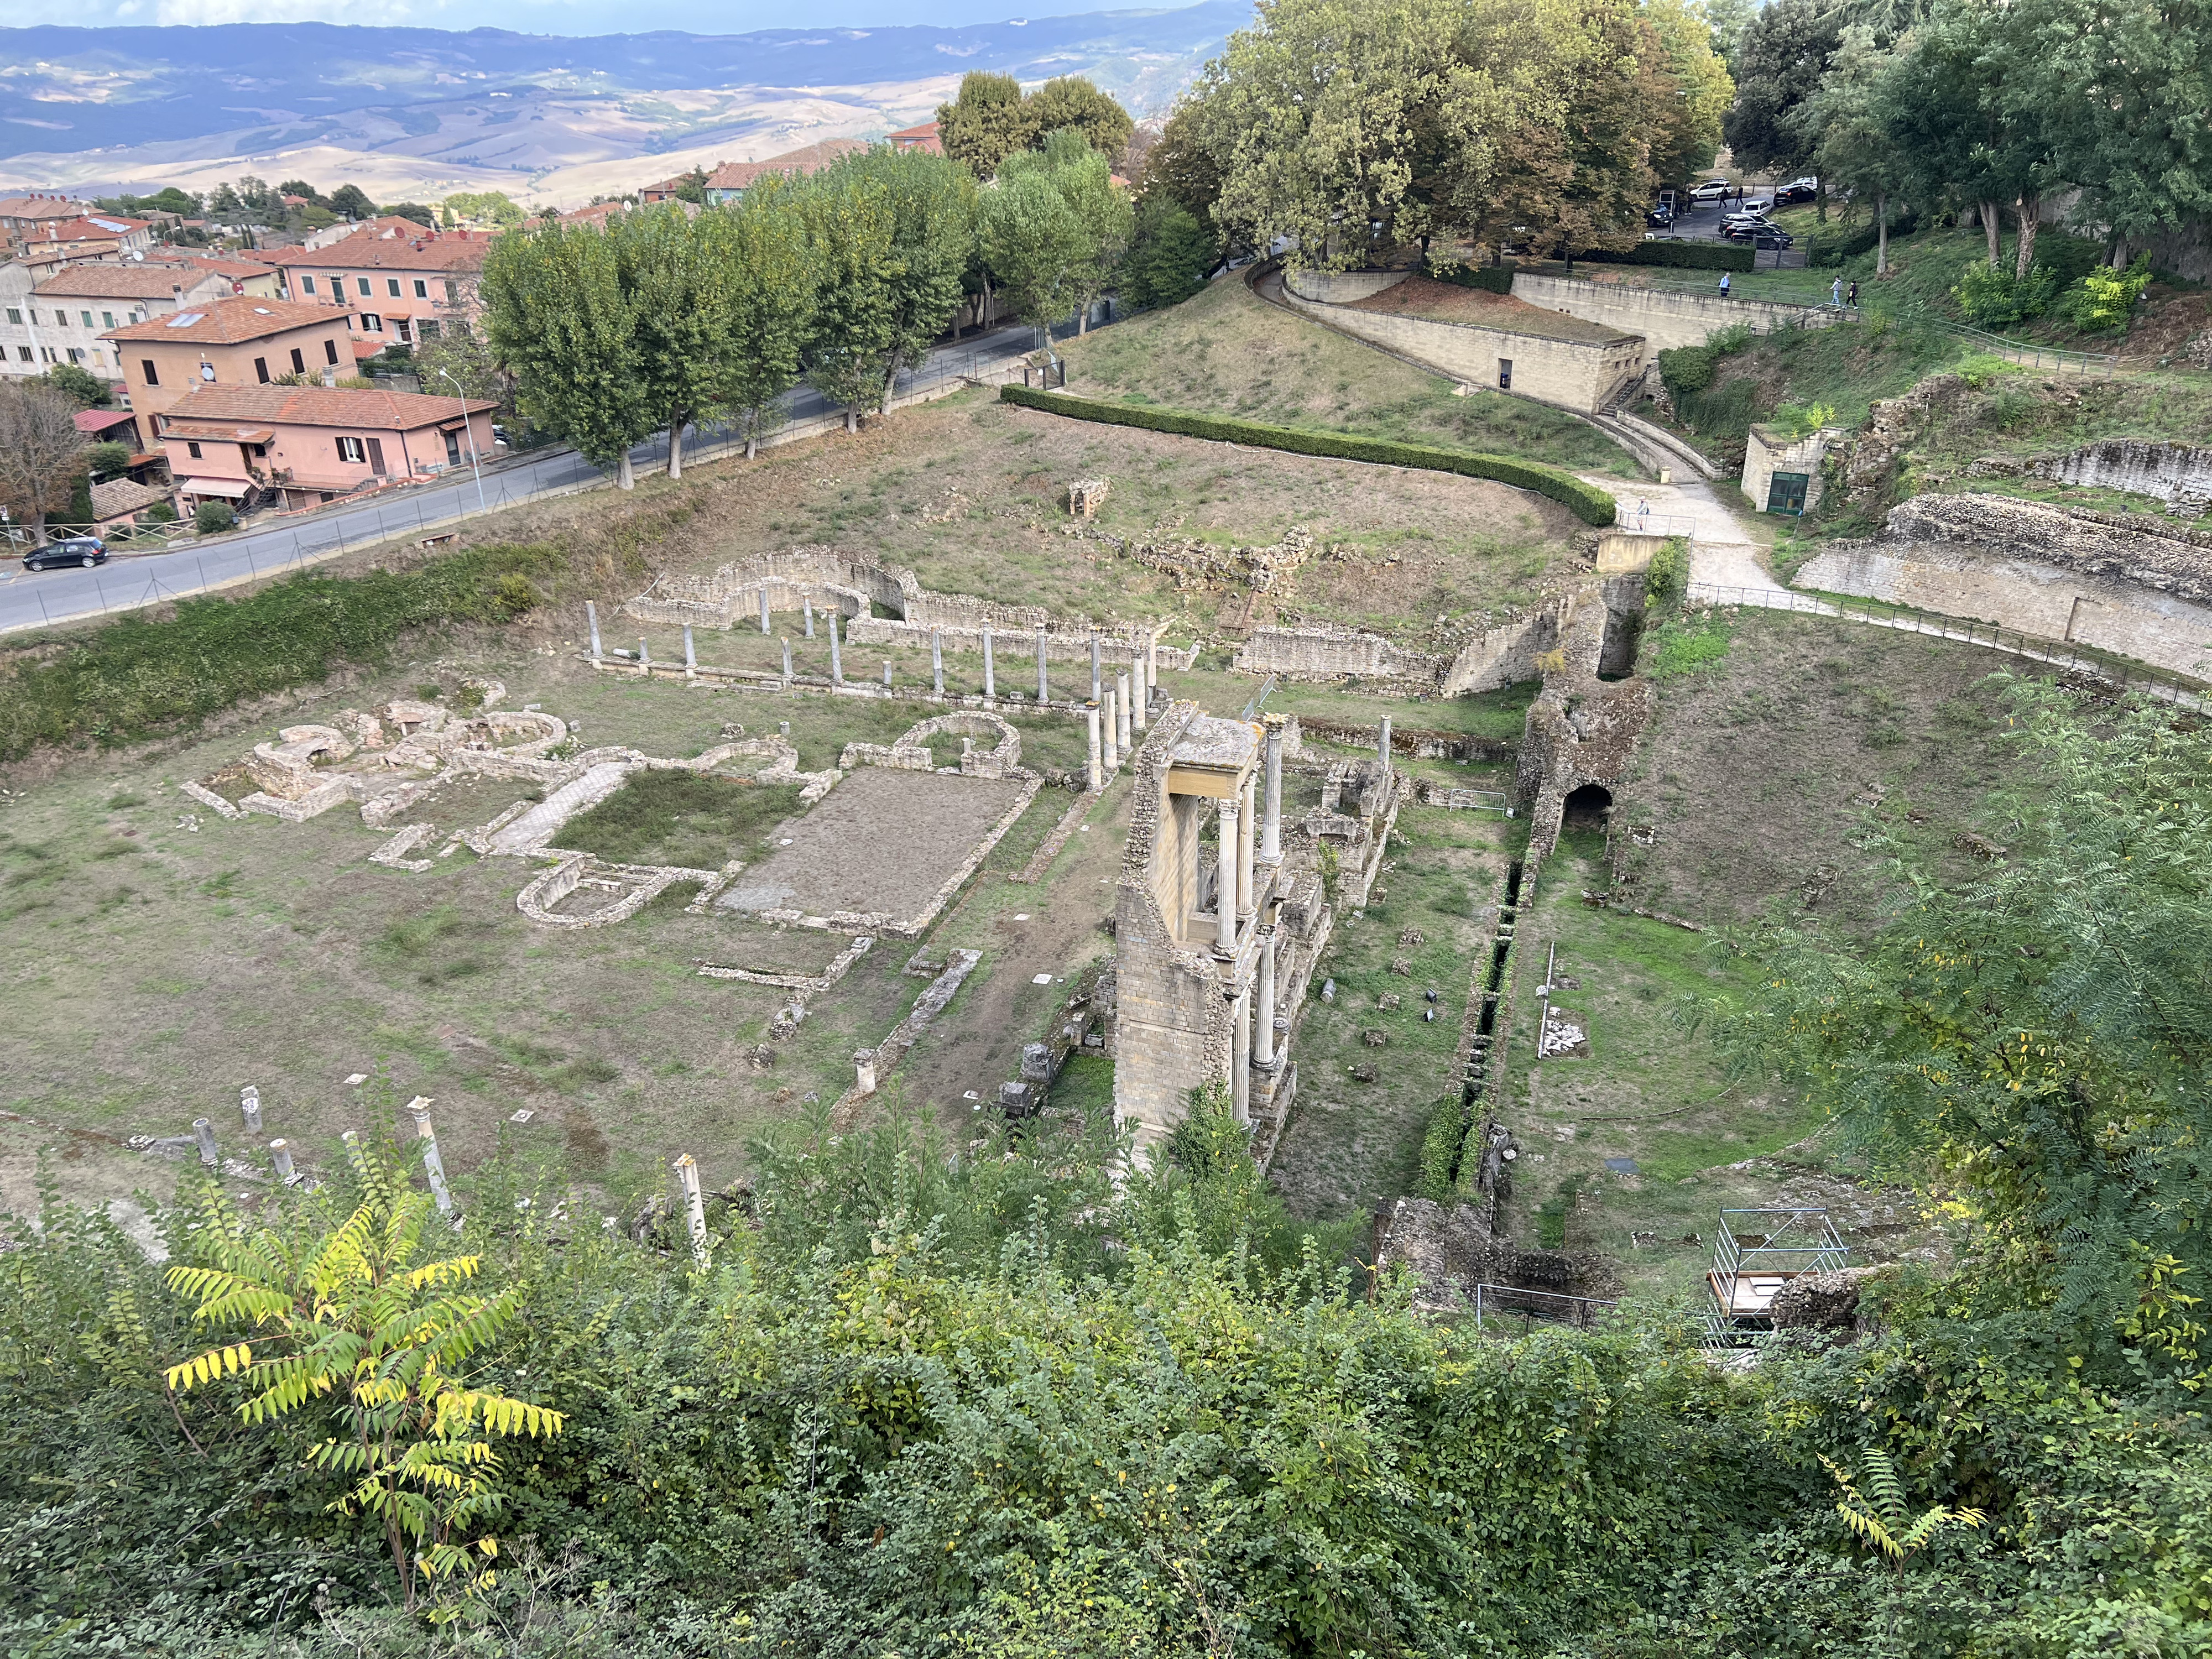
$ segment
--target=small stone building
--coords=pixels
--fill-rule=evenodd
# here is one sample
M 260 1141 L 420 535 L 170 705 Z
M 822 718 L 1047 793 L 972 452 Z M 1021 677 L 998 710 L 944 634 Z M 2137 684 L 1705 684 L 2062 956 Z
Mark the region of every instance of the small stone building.
M 1838 428 L 1822 428 L 1802 438 L 1793 438 L 1770 427 L 1754 424 L 1749 429 L 1741 487 L 1757 511 L 1799 515 L 1813 511 L 1821 499 L 1821 467 L 1831 441 L 1844 434 Z

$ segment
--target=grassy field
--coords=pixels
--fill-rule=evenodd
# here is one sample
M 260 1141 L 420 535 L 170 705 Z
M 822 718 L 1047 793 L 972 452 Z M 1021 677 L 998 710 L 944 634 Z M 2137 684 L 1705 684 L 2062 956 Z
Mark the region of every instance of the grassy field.
M 1237 273 L 1231 273 L 1183 304 L 1141 316 L 1063 346 L 1072 392 L 1127 403 L 1227 414 L 1305 429 L 1340 431 L 1516 456 L 1587 471 L 1637 477 L 1633 460 L 1593 427 L 1525 399 L 1453 397 L 1449 383 L 1255 298 Z
M 1991 676 L 2028 665 L 1954 642 L 1816 618 L 1748 611 L 1711 617 L 1691 630 L 1708 645 L 1678 672 L 1659 678 L 1659 714 L 1639 747 L 1634 773 L 1617 795 L 1616 819 L 1653 833 L 1652 845 L 1626 847 L 1621 872 L 1638 905 L 1701 920 L 1741 919 L 1777 902 L 1864 926 L 1878 915 L 1881 890 L 1875 854 L 1859 845 L 1871 828 L 1925 848 L 1958 874 L 1972 866 L 1950 843 L 1967 829 L 2003 841 L 2002 825 L 1987 821 L 1986 800 L 2003 779 L 2002 715 Z

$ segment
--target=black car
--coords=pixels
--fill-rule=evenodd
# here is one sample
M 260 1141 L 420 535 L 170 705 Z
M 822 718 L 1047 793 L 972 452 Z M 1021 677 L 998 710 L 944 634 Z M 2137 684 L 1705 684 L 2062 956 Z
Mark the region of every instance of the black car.
M 1674 214 L 1665 206 L 1656 206 L 1647 211 L 1646 222 L 1648 228 L 1664 229 L 1671 228 L 1674 222 Z
M 1782 186 L 1777 190 L 1774 199 L 1777 205 L 1814 202 L 1817 197 L 1817 181 L 1811 179 L 1800 179 Z
M 91 536 L 73 536 L 52 542 L 46 547 L 31 550 L 24 556 L 23 567 L 27 571 L 73 566 L 88 568 L 106 561 L 109 556 L 102 539 Z

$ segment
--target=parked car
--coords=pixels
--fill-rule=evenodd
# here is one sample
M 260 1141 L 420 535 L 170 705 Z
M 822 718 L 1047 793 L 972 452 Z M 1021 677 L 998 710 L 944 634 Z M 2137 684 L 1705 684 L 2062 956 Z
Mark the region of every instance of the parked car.
M 1712 202 L 1733 196 L 1736 189 L 1735 185 L 1723 179 L 1712 179 L 1701 182 L 1692 189 L 1690 195 L 1692 200 L 1698 202 Z
M 46 547 L 33 550 L 24 556 L 23 568 L 32 570 L 74 566 L 87 568 L 106 562 L 109 556 L 104 543 L 99 537 L 87 535 L 67 537 L 51 543 Z
M 1730 219 L 1721 226 L 1719 234 L 1726 240 L 1755 240 L 1765 245 L 1764 239 L 1773 237 L 1785 238 L 1783 245 L 1788 246 L 1787 234 L 1763 219 Z
M 1818 196 L 1818 180 L 1808 177 L 1799 179 L 1780 187 L 1775 193 L 1774 203 L 1778 205 L 1814 202 Z
M 1646 225 L 1650 228 L 1662 229 L 1671 228 L 1674 222 L 1674 215 L 1670 210 L 1662 205 L 1654 207 L 1646 213 Z

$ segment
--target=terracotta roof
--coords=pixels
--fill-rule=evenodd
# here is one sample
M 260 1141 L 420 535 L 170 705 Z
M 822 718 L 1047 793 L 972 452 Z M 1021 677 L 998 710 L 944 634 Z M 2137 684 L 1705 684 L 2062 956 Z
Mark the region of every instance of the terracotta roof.
M 0 198 L 0 218 L 34 218 L 72 216 L 82 212 L 88 204 L 58 194 L 34 193 Z
M 630 204 L 619 200 L 597 204 L 557 216 L 562 222 L 573 224 L 589 223 L 602 225 L 615 214 L 630 211 Z
M 921 125 L 888 134 L 887 140 L 896 149 L 916 149 L 933 153 L 943 153 L 939 123 L 933 119 Z
M 188 289 L 214 276 L 213 272 L 165 264 L 153 265 L 95 264 L 70 266 L 39 284 L 34 291 L 40 296 L 169 299 L 179 286 Z
M 223 299 L 108 331 L 100 337 L 110 340 L 164 340 L 193 343 L 236 343 L 306 327 L 326 327 L 335 320 L 336 308 L 322 305 L 249 297 Z
M 74 417 L 76 428 L 80 433 L 90 434 L 106 430 L 134 418 L 133 411 L 99 409 L 78 411 Z
M 47 228 L 43 226 L 36 234 L 44 240 L 58 241 L 116 240 L 137 231 L 153 228 L 152 222 L 99 215 L 70 218 Z
M 145 484 L 125 477 L 92 484 L 90 493 L 94 520 L 103 521 L 123 514 L 134 514 L 169 498 L 173 486 Z
M 274 428 L 199 420 L 184 421 L 172 416 L 164 420 L 162 435 L 166 439 L 201 440 L 246 443 L 266 443 L 273 441 L 275 435 Z
M 372 219 L 357 222 L 346 236 L 338 239 L 338 242 L 349 242 L 359 237 L 370 236 L 380 239 L 404 239 L 428 236 L 436 234 L 416 221 L 398 216 L 380 216 Z M 329 243 L 325 247 L 334 246 L 338 243 Z
M 234 258 L 181 253 L 165 247 L 146 252 L 145 259 L 147 265 L 197 266 L 228 278 L 243 279 L 275 273 L 276 267 L 262 262 Z
M 187 393 L 163 416 L 165 437 L 180 422 L 206 421 L 232 425 L 246 422 L 406 431 L 458 421 L 462 409 L 455 398 L 379 391 L 270 385 L 237 387 L 199 386 Z M 489 412 L 498 406 L 493 400 L 471 400 L 466 406 L 471 412 Z
M 382 269 L 442 272 L 481 270 L 491 238 L 456 232 L 440 233 L 435 238 L 416 228 L 421 241 L 398 238 L 349 237 L 318 250 L 289 248 L 268 255 L 269 264 L 312 272 L 327 268 L 345 270 Z
M 709 190 L 744 190 L 766 174 L 776 173 L 804 176 L 827 167 L 844 155 L 866 150 L 872 146 L 863 141 L 847 138 L 828 139 L 781 155 L 757 161 L 720 164 L 708 178 L 705 187 Z

